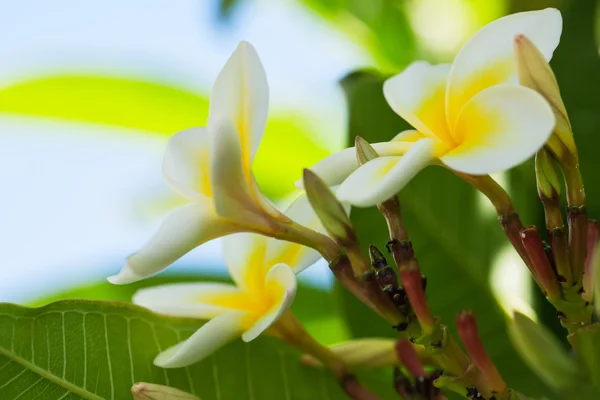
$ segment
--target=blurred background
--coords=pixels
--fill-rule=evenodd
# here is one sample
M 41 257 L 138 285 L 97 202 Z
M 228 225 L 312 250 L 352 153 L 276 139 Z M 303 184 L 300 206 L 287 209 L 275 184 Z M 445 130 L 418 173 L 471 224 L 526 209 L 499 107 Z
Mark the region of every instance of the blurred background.
M 352 1 L 287 0 L 283 1 L 181 0 L 176 2 L 137 0 L 108 4 L 104 1 L 28 0 L 18 2 L 0 1 L 0 172 L 3 189 L 0 199 L 0 301 L 22 302 L 80 284 L 97 281 L 119 270 L 125 256 L 138 248 L 154 231 L 164 214 L 179 202 L 161 180 L 161 157 L 167 138 L 177 130 L 205 124 L 211 85 L 221 67 L 240 39 L 254 43 L 264 63 L 271 88 L 271 112 L 267 132 L 254 170 L 262 188 L 275 200 L 290 192 L 302 169 L 344 146 L 347 137 L 346 106 L 338 80 L 357 68 L 369 67 L 394 72 L 416 57 L 447 61 L 475 29 L 508 11 L 505 2 L 479 2 L 466 0 Z M 216 265 L 221 261 L 217 240 L 184 257 L 171 272 Z M 316 281 L 327 281 L 325 270 L 311 270 Z
M 381 90 L 382 80 L 417 59 L 449 63 L 463 43 L 484 24 L 509 13 L 552 6 L 560 8 L 565 22 L 561 42 L 552 61 L 579 146 L 590 217 L 600 216 L 599 157 L 595 154 L 600 142 L 600 63 L 598 55 L 598 0 L 177 0 L 132 0 L 121 2 L 61 0 L 0 1 L 0 257 L 0 300 L 35 305 L 59 298 L 79 297 L 128 300 L 135 288 L 163 281 L 224 276 L 218 239 L 191 252 L 157 278 L 124 287 L 109 286 L 104 279 L 120 270 L 126 256 L 139 248 L 153 234 L 165 213 L 183 202 L 161 180 L 161 160 L 166 141 L 176 131 L 205 124 L 211 85 L 222 65 L 241 39 L 252 42 L 263 60 L 271 90 L 271 114 L 254 170 L 262 190 L 276 201 L 290 194 L 303 168 L 348 145 L 357 134 L 372 142 L 386 140 L 408 126 L 386 106 Z M 474 190 L 447 171 L 432 167 L 423 172 L 401 193 L 404 217 L 421 265 L 428 278 L 428 300 L 433 311 L 450 325 L 459 309 L 473 308 L 479 320 L 483 339 L 507 381 L 531 394 L 545 394 L 542 384 L 519 362 L 504 331 L 506 312 L 516 308 L 562 332 L 553 313 L 532 287 L 526 270 L 502 234 L 491 206 Z M 302 273 L 303 286 L 293 307 L 312 333 L 325 343 L 361 336 L 395 336 L 390 329 L 334 284 L 325 264 Z M 529 162 L 495 177 L 510 193 L 525 224 L 543 225 L 543 212 L 536 195 L 533 165 Z M 355 210 L 352 214 L 364 244 L 385 245 L 387 230 L 375 210 Z

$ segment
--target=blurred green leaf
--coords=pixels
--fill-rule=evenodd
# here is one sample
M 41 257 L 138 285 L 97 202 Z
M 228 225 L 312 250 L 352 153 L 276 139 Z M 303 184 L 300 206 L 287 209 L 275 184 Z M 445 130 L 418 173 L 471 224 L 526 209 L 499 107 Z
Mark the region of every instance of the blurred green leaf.
M 339 311 L 339 306 L 330 292 L 325 291 L 301 284 L 299 288 L 295 299 L 292 305 L 292 311 L 303 323 L 309 332 L 322 343 L 327 345 L 332 344 L 350 339 L 348 329 L 343 318 Z M 105 281 L 89 285 L 78 287 L 28 302 L 30 306 L 39 307 L 58 300 L 75 299 L 115 301 L 130 302 L 134 293 L 141 288 L 171 283 L 197 281 L 225 281 L 224 279 L 211 276 L 187 275 L 163 275 L 126 285 L 114 285 Z M 314 306 L 319 303 L 319 307 Z
M 159 316 L 137 306 L 118 302 L 96 302 L 81 300 L 65 300 L 39 308 L 27 308 L 10 304 L 0 304 L 0 392 L 2 400 L 31 399 L 131 399 L 130 389 L 133 383 L 139 381 L 168 385 L 200 396 L 203 400 L 278 399 L 346 399 L 330 372 L 300 366 L 298 351 L 271 338 L 260 338 L 248 344 L 237 341 L 226 346 L 205 360 L 186 368 L 163 370 L 152 365 L 152 360 L 159 352 L 191 335 L 202 324 L 197 320 Z M 378 388 L 380 395 L 390 396 L 391 386 L 378 379 L 363 379 L 363 383 Z
M 187 128 L 205 125 L 208 115 L 209 99 L 202 95 L 162 84 L 125 78 L 68 75 L 44 77 L 0 89 L 0 112 L 39 117 L 49 117 L 81 122 L 97 123 L 168 135 Z M 294 190 L 293 182 L 299 178 L 304 166 L 318 161 L 327 155 L 328 151 L 311 139 L 307 132 L 313 132 L 302 115 L 292 113 L 269 116 L 264 138 L 254 164 L 254 169 L 260 187 L 269 197 L 280 198 Z
M 381 67 L 396 68 L 404 66 L 414 59 L 415 53 L 415 41 L 413 33 L 406 16 L 404 3 L 397 1 L 374 0 L 370 1 L 342 0 L 301 0 L 307 5 L 327 20 L 335 24 L 337 28 L 349 35 L 351 38 L 365 46 L 373 55 Z
M 503 376 L 510 386 L 532 395 L 541 395 L 544 391 L 544 386 L 524 365 L 510 344 L 507 334 L 504 315 L 490 290 L 489 275 L 494 255 L 499 248 L 508 243 L 502 232 L 494 214 L 483 212 L 476 191 L 467 184 L 447 170 L 439 167 L 429 167 L 418 175 L 400 194 L 404 220 L 421 267 L 428 280 L 427 295 L 432 312 L 440 317 L 453 331 L 456 313 L 464 309 L 474 310 L 483 341 Z M 369 72 L 355 72 L 341 82 L 347 94 L 350 110 L 350 143 L 357 134 L 371 142 L 386 141 L 409 126 L 389 108 L 383 97 L 382 90 L 383 77 Z M 359 337 L 386 334 L 393 336 L 398 334 L 343 291 L 343 297 L 351 331 Z M 357 227 L 362 246 L 366 248 L 371 243 L 383 247 L 389 239 L 384 220 L 375 208 L 353 210 L 352 217 Z

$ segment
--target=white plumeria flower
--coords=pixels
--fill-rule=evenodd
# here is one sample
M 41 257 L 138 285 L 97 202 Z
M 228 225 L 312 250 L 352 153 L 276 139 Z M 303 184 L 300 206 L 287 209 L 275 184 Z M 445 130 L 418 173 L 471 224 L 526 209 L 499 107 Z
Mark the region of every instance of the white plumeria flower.
M 523 162 L 543 146 L 551 134 L 555 123 L 555 118 L 550 107 L 541 95 L 530 89 L 518 85 L 515 60 L 513 54 L 513 41 L 516 35 L 526 35 L 540 50 L 546 59 L 550 59 L 559 42 L 562 26 L 562 19 L 559 10 L 550 9 L 513 14 L 494 21 L 481 29 L 463 46 L 452 64 L 432 65 L 422 61 L 414 62 L 403 71 L 386 81 L 383 89 L 386 100 L 396 113 L 417 129 L 403 132 L 390 141 L 372 145 L 381 156 L 358 168 L 354 147 L 346 149 L 323 160 L 311 169 L 329 185 L 343 183 L 337 193 L 339 199 L 357 206 L 368 207 L 384 201 L 396 194 L 421 170 L 429 164 L 439 163 L 459 172 L 475 175 L 483 175 L 508 169 Z
M 133 298 L 133 302 L 156 312 L 176 316 L 206 319 L 210 320 L 188 339 L 164 351 L 157 356 L 154 362 L 157 366 L 168 368 L 182 367 L 195 363 L 227 343 L 240 337 L 246 342 L 251 341 L 274 324 L 276 329 L 278 319 L 287 311 L 295 296 L 297 283 L 295 274 L 314 263 L 320 257 L 316 251 L 298 244 L 282 241 L 251 233 L 237 233 L 224 238 L 224 255 L 226 264 L 235 285 L 223 283 L 182 283 L 165 285 L 143 289 L 137 292 Z M 295 202 L 292 206 L 291 215 L 305 212 L 301 210 L 307 204 Z
M 241 42 L 218 75 L 211 94 L 210 111 L 207 127 L 193 128 L 175 134 L 168 143 L 163 162 L 163 177 L 174 191 L 186 198 L 191 203 L 175 210 L 166 217 L 156 233 L 142 249 L 128 258 L 126 266 L 116 275 L 109 278 L 110 283 L 121 284 L 131 283 L 158 273 L 192 249 L 210 240 L 236 232 L 256 232 L 272 236 L 281 223 L 291 222 L 273 207 L 259 190 L 251 170 L 253 160 L 264 131 L 268 110 L 268 85 L 263 67 L 253 47 L 248 42 Z

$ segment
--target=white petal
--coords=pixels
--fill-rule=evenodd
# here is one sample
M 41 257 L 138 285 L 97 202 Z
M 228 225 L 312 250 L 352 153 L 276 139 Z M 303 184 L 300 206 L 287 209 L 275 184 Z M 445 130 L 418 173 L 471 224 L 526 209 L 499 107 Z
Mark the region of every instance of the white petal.
M 203 202 L 186 205 L 178 208 L 168 214 L 154 235 L 142 249 L 127 258 L 127 262 L 124 268 L 117 274 L 108 278 L 109 282 L 116 284 L 124 284 L 131 283 L 156 274 L 193 249 L 202 244 L 215 238 L 239 231 L 239 227 L 217 216 L 209 202 Z
M 269 90 L 264 69 L 258 56 L 252 45 L 246 42 L 241 42 L 226 63 L 217 78 L 212 91 L 210 103 L 209 124 L 216 123 L 224 119 L 232 121 L 239 135 L 238 140 L 241 146 L 244 168 L 250 168 L 252 161 L 264 132 L 268 112 Z
M 237 233 L 223 238 L 223 252 L 226 265 L 230 275 L 237 286 L 251 293 L 261 289 L 269 268 L 265 263 L 265 259 L 267 244 L 267 238 L 259 234 L 245 233 Z
M 545 144 L 552 132 L 555 122 L 555 118 L 549 105 L 537 92 L 521 86 L 504 84 L 491 87 L 474 96 L 463 108 L 457 122 L 457 132 L 463 144 L 440 158 L 449 167 L 465 173 L 480 175 L 506 170 L 521 163 L 530 157 Z
M 413 177 L 433 160 L 434 154 L 434 141 L 427 138 L 417 141 L 405 156 L 393 156 L 379 157 L 365 164 L 355 171 L 339 188 L 337 195 L 340 201 L 346 201 L 355 206 L 364 207 L 373 206 L 386 200 L 399 192 Z
M 201 201 L 212 196 L 212 191 L 210 181 L 210 157 L 209 136 L 208 131 L 204 128 L 192 128 L 177 133 L 172 136 L 168 142 L 163 161 L 163 177 L 172 189 L 181 195 L 192 201 Z
M 167 368 L 175 368 L 184 367 L 196 363 L 209 355 L 224 345 L 240 336 L 243 329 L 243 321 L 247 314 L 246 312 L 238 311 L 229 311 L 210 320 L 185 341 L 169 348 L 159 354 L 154 360 L 154 364 L 160 367 Z
M 255 322 L 251 328 L 245 331 L 242 335 L 242 339 L 247 342 L 253 340 L 278 320 L 281 316 L 290 306 L 296 294 L 297 284 L 294 272 L 288 265 L 282 264 L 277 264 L 270 269 L 266 278 L 266 288 L 276 295 L 276 301 L 268 311 Z
M 137 291 L 132 298 L 132 302 L 158 313 L 175 316 L 208 319 L 213 318 L 225 312 L 240 308 L 225 306 L 232 302 L 214 301 L 215 299 L 222 300 L 228 298 L 237 298 L 243 295 L 237 287 L 233 285 L 223 283 L 207 282 L 190 282 L 188 283 L 178 283 L 162 285 L 146 288 Z
M 290 242 L 269 238 L 267 242 L 266 264 L 270 266 L 280 263 L 288 264 L 297 273 L 312 265 L 321 258 L 320 253 L 309 247 Z M 302 194 L 288 207 L 284 214 L 295 222 L 306 227 L 321 233 L 325 234 L 326 232 L 319 219 L 310 205 L 306 195 Z
M 386 80 L 383 86 L 384 95 L 388 103 L 393 110 L 420 132 L 430 137 L 437 138 L 446 142 L 451 141 L 445 114 L 445 94 L 447 82 L 447 78 L 450 68 L 450 64 L 433 65 L 423 61 L 418 61 L 412 63 L 400 73 Z
M 322 179 L 327 186 L 335 186 L 340 184 L 353 172 L 359 167 L 355 147 L 350 147 L 331 155 L 322 160 L 309 169 Z M 380 156 L 395 155 L 401 155 L 406 153 L 412 145 L 401 141 L 394 141 L 392 142 L 383 142 L 371 144 Z M 294 183 L 297 188 L 303 189 L 302 179 Z
M 227 120 L 223 120 L 216 124 L 213 139 L 213 155 L 211 167 L 211 182 L 213 189 L 213 197 L 216 211 L 219 216 L 239 222 L 246 225 L 260 228 L 265 223 L 264 219 L 265 213 L 258 198 L 263 196 L 259 191 L 253 192 L 253 185 L 251 172 L 243 169 L 240 144 L 237 139 L 235 127 Z
M 477 92 L 496 84 L 517 82 L 516 69 L 513 52 L 514 37 L 519 34 L 523 34 L 534 43 L 547 60 L 551 59 L 553 53 L 559 42 L 562 29 L 562 17 L 558 10 L 551 8 L 542 10 L 518 13 L 506 16 L 490 23 L 481 29 L 462 47 L 453 63 L 448 82 L 447 95 L 447 115 L 450 128 L 454 127 L 461 109 Z

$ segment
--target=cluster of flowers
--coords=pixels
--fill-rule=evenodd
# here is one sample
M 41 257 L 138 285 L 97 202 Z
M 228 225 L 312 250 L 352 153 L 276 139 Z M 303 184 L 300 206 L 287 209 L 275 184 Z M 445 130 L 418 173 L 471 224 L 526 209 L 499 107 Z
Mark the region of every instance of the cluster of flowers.
M 549 265 L 537 231 L 523 228 L 510 203 L 487 174 L 510 169 L 536 154 L 538 188 L 545 207 L 557 198 L 560 187 L 551 159 L 562 164 L 566 178 L 577 152 L 555 78 L 547 64 L 559 42 L 563 23 L 559 11 L 552 9 L 508 15 L 485 26 L 464 45 L 452 64 L 433 65 L 419 60 L 385 82 L 382 92 L 391 108 L 415 128 L 397 135 L 388 142 L 370 144 L 358 137 L 356 146 L 332 155 L 311 168 L 296 185 L 305 191 L 283 212 L 262 194 L 252 174 L 252 163 L 260 143 L 267 118 L 269 94 L 265 72 L 252 45 L 241 42 L 219 74 L 212 90 L 208 126 L 178 132 L 169 141 L 163 163 L 163 176 L 172 189 L 191 202 L 171 213 L 145 247 L 128 258 L 126 266 L 108 281 L 124 285 L 154 275 L 191 250 L 213 238 L 224 237 L 224 258 L 233 283 L 180 283 L 139 290 L 132 301 L 157 312 L 209 320 L 194 335 L 158 355 L 154 361 L 159 367 L 172 368 L 193 364 L 236 337 L 249 342 L 264 332 L 296 345 L 322 363 L 327 364 L 339 379 L 347 375 L 335 349 L 326 349 L 310 338 L 289 310 L 297 289 L 296 274 L 323 257 L 346 288 L 403 332 L 416 324 L 432 346 L 442 347 L 431 338 L 447 332 L 427 310 L 421 274 L 402 226 L 396 194 L 420 171 L 428 165 L 445 166 L 486 194 L 497 208 L 503 228 L 548 298 L 558 309 L 565 298 L 565 282 L 582 294 L 582 259 L 560 264 L 564 237 L 556 230 L 556 265 Z M 480 396 L 513 398 L 480 343 L 472 314 L 462 313 L 456 321 L 471 362 L 452 341 L 445 354 L 456 358 L 439 366 L 457 375 L 469 370 L 472 361 L 480 371 L 471 377 L 478 389 L 464 388 Z M 378 206 L 389 223 L 394 257 L 405 287 L 397 287 L 397 279 L 375 248 L 371 248 L 372 265 L 363 261 L 348 215 L 350 206 L 365 207 Z M 416 390 L 429 399 L 439 395 L 430 382 L 438 378 L 426 375 L 410 342 L 398 342 L 397 355 L 415 377 L 422 378 L 422 389 L 398 383 L 401 394 Z M 568 196 L 573 233 L 587 231 L 587 216 L 577 206 L 586 206 L 582 189 L 573 184 Z M 586 242 L 585 233 L 571 238 L 574 246 Z M 347 387 L 347 392 L 360 399 L 361 389 Z M 577 323 L 589 317 L 586 303 Z M 562 220 L 554 221 L 557 229 L 562 227 Z M 548 205 L 547 219 L 554 215 Z M 374 271 L 376 280 L 366 279 Z M 576 222 L 582 214 L 585 222 Z

